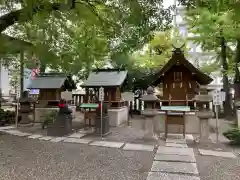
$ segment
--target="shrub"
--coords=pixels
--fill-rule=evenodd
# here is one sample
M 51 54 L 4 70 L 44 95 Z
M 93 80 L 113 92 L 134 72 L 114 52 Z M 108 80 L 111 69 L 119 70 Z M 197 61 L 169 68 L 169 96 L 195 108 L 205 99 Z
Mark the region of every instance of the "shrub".
M 238 145 L 240 145 L 240 129 L 238 128 L 235 128 L 231 129 L 223 133 L 224 136 L 231 141 L 231 144 Z
M 47 124 L 51 124 L 55 122 L 53 121 L 55 121 L 57 116 L 57 112 L 55 111 L 50 112 L 52 113 L 47 113 L 44 115 L 44 119 L 42 123 L 42 129 L 43 129 L 47 126 L 49 125 Z

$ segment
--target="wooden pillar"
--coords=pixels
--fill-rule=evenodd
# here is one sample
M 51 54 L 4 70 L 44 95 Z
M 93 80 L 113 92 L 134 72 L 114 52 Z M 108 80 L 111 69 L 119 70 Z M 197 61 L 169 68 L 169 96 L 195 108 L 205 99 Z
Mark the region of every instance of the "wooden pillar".
M 84 100 L 84 103 L 88 103 L 89 99 L 89 88 L 86 88 L 85 90 L 86 92 Z

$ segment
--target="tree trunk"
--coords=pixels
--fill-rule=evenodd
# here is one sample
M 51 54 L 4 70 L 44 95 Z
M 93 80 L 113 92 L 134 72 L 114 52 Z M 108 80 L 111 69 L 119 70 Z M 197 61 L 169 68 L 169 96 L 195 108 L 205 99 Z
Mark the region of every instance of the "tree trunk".
M 234 97 L 235 101 L 238 100 L 240 100 L 240 74 L 238 69 L 238 65 L 240 62 L 240 39 L 237 40 L 237 44 L 236 51 L 234 61 L 235 70 L 234 85 L 235 94 Z
M 223 103 L 224 107 L 224 114 L 225 118 L 231 117 L 232 115 L 231 100 L 229 90 L 229 81 L 227 73 L 228 71 L 227 55 L 226 46 L 226 42 L 224 37 L 221 37 L 221 44 L 220 42 L 221 50 L 221 62 L 222 66 L 223 80 L 223 89 L 226 95 L 225 96 L 225 102 Z

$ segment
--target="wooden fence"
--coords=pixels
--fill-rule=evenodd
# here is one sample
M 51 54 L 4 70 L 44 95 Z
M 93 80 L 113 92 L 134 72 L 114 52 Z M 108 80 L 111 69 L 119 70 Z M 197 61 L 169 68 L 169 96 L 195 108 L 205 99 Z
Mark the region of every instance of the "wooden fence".
M 134 114 L 140 114 L 141 110 L 144 110 L 144 102 L 137 98 L 135 98 L 134 101 L 130 101 L 126 102 L 126 104 L 129 108 L 130 112 Z M 73 104 L 77 106 L 78 107 L 84 102 L 84 98 L 85 94 L 73 94 Z M 188 101 L 189 102 L 185 105 L 191 106 L 189 107 L 193 110 L 195 110 L 197 104 L 192 101 Z M 166 101 L 162 100 L 158 105 L 157 103 L 157 107 L 159 107 L 163 105 L 168 105 L 168 101 Z M 214 111 L 213 105 L 211 101 L 209 104 L 209 108 L 213 110 Z M 173 103 L 175 102 L 173 101 L 172 101 Z M 222 110 L 222 107 L 221 108 Z

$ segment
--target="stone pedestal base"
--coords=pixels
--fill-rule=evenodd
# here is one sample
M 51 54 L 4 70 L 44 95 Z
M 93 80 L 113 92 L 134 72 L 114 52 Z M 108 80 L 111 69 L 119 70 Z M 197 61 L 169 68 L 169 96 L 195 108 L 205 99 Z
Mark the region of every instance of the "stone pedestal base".
M 144 129 L 146 132 L 147 133 L 143 136 L 146 138 L 152 138 L 154 135 L 153 118 L 146 118 L 144 121 Z
M 21 119 L 20 124 L 28 124 L 32 122 L 32 120 L 33 119 L 29 118 L 29 113 L 20 113 Z
M 120 124 L 125 124 L 127 122 L 128 118 L 128 107 L 120 107 L 122 108 L 112 109 L 108 109 L 109 123 L 110 126 L 115 127 L 122 125 Z
M 199 141 L 202 142 L 208 142 L 209 140 L 210 129 L 209 126 L 209 119 L 199 119 L 200 123 L 200 127 L 199 125 L 200 129 L 199 128 L 200 132 L 200 136 Z

